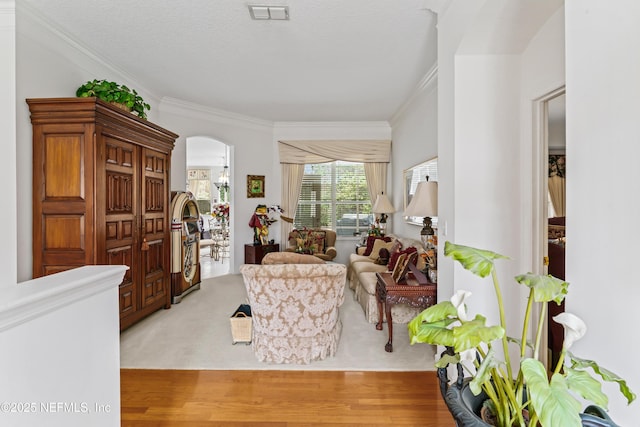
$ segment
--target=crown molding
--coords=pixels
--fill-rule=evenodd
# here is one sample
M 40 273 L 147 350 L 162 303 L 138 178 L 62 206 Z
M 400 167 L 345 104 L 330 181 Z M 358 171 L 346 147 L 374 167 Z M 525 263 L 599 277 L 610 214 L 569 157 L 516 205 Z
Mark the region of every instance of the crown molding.
M 14 21 L 13 17 L 15 17 L 15 0 L 0 0 L 0 20 L 4 21 L 6 19 L 10 19 L 11 23 Z
M 272 130 L 274 126 L 274 122 L 210 107 L 171 97 L 163 97 L 160 102 L 159 111 L 190 117 L 196 117 L 205 120 L 230 125 L 263 130 L 266 128 Z
M 345 128 L 343 127 L 356 128 L 380 128 L 389 129 L 391 125 L 386 121 L 334 121 L 330 122 L 274 122 L 274 128 L 299 128 L 303 127 L 308 128 L 334 128 L 338 127 Z
M 418 84 L 411 95 L 399 108 L 393 115 L 389 121 L 392 127 L 396 125 L 401 120 L 404 113 L 417 97 L 425 91 L 435 86 L 437 88 L 438 67 L 437 62 L 423 77 Z
M 113 65 L 113 62 L 97 53 L 62 29 L 55 23 L 35 9 L 27 2 L 20 2 L 16 8 L 21 17 L 27 17 L 27 22 L 31 21 L 61 40 L 65 46 L 87 58 L 95 62 L 119 77 L 119 79 L 126 81 L 128 86 L 135 87 L 138 92 L 142 92 L 146 94 L 151 98 L 160 99 L 160 97 L 141 83 L 137 78 L 125 70 Z M 17 32 L 22 32 L 20 26 L 17 26 Z M 0 7 L 2 3 L 3 0 L 0 0 Z

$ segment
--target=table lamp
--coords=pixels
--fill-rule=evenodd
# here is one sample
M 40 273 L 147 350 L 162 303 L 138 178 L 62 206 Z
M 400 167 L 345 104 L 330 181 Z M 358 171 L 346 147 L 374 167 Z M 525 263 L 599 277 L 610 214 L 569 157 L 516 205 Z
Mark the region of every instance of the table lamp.
M 431 226 L 432 222 L 431 218 L 437 216 L 438 202 L 437 192 L 438 188 L 437 182 L 433 181 L 428 181 L 428 176 L 426 181 L 419 182 L 416 191 L 404 213 L 405 216 L 410 216 L 423 217 L 423 227 L 420 234 L 422 243 L 425 249 L 430 249 L 435 247 L 435 232 Z
M 378 195 L 371 211 L 376 214 L 380 214 L 379 221 L 379 225 L 381 234 L 384 235 L 387 227 L 387 220 L 388 216 L 387 214 L 395 212 L 395 209 L 391 203 L 386 195 L 383 193 Z

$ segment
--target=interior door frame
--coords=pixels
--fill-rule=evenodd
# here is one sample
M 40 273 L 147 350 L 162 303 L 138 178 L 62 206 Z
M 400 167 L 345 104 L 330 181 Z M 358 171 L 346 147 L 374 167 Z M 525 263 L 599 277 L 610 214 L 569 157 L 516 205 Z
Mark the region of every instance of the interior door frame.
M 548 254 L 547 238 L 548 228 L 548 160 L 549 152 L 548 129 L 548 101 L 565 94 L 567 88 L 563 85 L 532 101 L 533 103 L 533 164 L 532 219 L 533 235 L 532 244 L 533 266 L 535 274 L 547 274 L 547 268 L 543 261 Z
M 532 265 L 534 274 L 548 274 L 548 172 L 549 138 L 548 132 L 549 126 L 549 110 L 548 105 L 549 101 L 566 93 L 566 86 L 564 85 L 550 91 L 538 98 L 533 100 L 533 146 L 532 155 L 533 159 L 532 200 Z M 547 325 L 547 320 L 545 315 L 543 332 L 540 344 L 542 349 L 547 349 L 548 342 Z M 539 358 L 544 365 L 548 367 L 548 351 L 540 351 Z M 532 321 L 537 324 L 541 313 L 535 310 Z

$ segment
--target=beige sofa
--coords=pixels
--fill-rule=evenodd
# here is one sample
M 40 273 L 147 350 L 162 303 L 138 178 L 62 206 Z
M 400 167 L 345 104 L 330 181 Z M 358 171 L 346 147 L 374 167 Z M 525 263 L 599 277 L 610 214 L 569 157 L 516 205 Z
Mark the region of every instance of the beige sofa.
M 364 247 L 358 247 L 356 252 L 349 255 L 348 274 L 349 287 L 353 290 L 356 301 L 360 304 L 363 309 L 365 317 L 369 323 L 377 323 L 379 314 L 375 295 L 376 281 L 377 283 L 376 273 L 388 271 L 387 264 L 381 265 L 376 263 L 376 253 L 369 256 L 363 255 L 366 248 Z M 392 313 L 393 323 L 406 324 L 421 311 L 418 309 L 401 304 L 397 304 L 392 307 Z M 424 252 L 421 242 L 415 239 L 405 238 L 393 235 L 387 235 L 394 240 L 398 240 L 402 245 L 402 250 L 411 246 L 415 247 L 419 253 Z M 422 258 L 418 257 L 419 263 L 422 262 Z M 418 264 L 418 268 L 423 268 L 423 265 Z
M 252 334 L 252 348 L 258 360 L 273 363 L 290 363 L 307 364 L 314 360 L 319 360 L 335 355 L 342 330 L 342 324 L 339 314 L 339 307 L 343 304 L 346 275 L 346 266 L 339 264 L 309 264 L 241 265 L 240 270 L 243 278 L 252 312 L 253 329 Z

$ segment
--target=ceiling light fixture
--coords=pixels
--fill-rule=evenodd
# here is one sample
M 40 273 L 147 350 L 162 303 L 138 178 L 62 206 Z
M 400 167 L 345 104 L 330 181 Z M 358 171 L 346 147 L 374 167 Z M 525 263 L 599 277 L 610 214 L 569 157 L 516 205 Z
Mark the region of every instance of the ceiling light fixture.
M 289 10 L 288 6 L 277 6 L 255 5 L 249 5 L 248 7 L 250 12 L 251 18 L 255 20 L 289 20 Z

